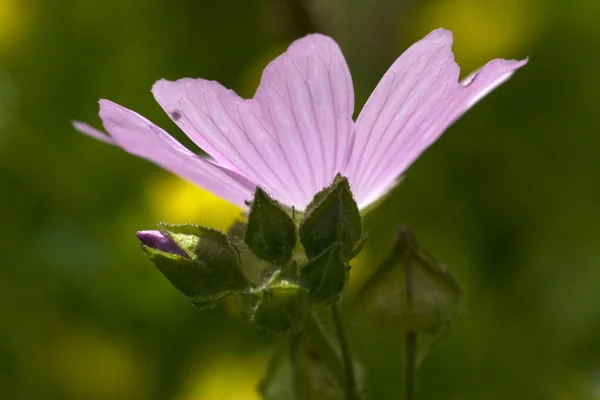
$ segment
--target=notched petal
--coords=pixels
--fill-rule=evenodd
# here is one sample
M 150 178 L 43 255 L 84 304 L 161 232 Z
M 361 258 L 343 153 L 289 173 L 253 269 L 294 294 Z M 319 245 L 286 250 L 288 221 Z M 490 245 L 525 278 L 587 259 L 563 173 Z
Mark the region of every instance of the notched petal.
M 461 85 L 471 92 L 466 107 L 468 108 L 472 106 L 500 85 L 506 81 L 520 68 L 528 63 L 528 58 L 521 60 L 512 60 L 496 59 L 491 61 L 479 70 L 471 74 L 461 82 Z
M 459 84 L 460 67 L 456 64 L 452 50 L 452 33 L 443 29 L 437 29 L 413 45 L 397 59 L 384 76 L 366 103 L 357 120 L 354 149 L 345 174 L 353 185 L 354 192 L 361 207 L 366 207 L 383 195 L 420 154 L 433 144 L 446 129 L 480 99 L 511 76 L 515 70 L 525 65 L 526 61 L 494 60 Z

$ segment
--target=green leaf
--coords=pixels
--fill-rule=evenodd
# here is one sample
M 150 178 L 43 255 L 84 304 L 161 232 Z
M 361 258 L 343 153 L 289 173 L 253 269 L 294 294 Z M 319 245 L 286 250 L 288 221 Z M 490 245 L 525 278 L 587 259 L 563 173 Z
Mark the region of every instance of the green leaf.
M 301 280 L 302 286 L 308 290 L 313 301 L 319 303 L 327 303 L 337 299 L 342 292 L 348 277 L 348 267 L 342 257 L 342 247 L 339 243 L 330 247 L 316 257 L 310 260 L 303 268 L 301 272 Z
M 273 199 L 261 188 L 257 188 L 254 197 L 250 210 L 245 235 L 245 242 L 255 255 L 264 260 L 278 263 L 282 263 L 291 259 L 296 242 L 296 228 L 292 219 L 281 205 Z
M 277 281 L 277 280 L 254 292 L 259 299 L 253 312 L 251 321 L 258 327 L 269 330 L 275 333 L 291 333 L 299 331 L 302 327 L 306 318 L 310 311 L 310 307 L 309 294 L 305 289 L 294 283 L 286 280 Z
M 355 245 L 362 235 L 362 221 L 358 207 L 351 193 L 349 183 L 347 179 L 338 175 L 332 184 L 317 194 L 307 208 L 299 228 L 300 239 L 309 258 L 314 258 L 330 247 L 337 243 L 342 244 L 342 252 L 344 260 L 348 260 L 352 254 Z

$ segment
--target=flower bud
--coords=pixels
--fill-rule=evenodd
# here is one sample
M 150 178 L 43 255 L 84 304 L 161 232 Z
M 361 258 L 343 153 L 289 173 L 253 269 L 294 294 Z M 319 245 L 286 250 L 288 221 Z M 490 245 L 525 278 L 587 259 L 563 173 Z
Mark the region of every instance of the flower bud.
M 149 230 L 145 231 L 140 231 L 136 233 L 137 238 L 140 240 L 143 245 L 156 250 L 181 256 L 182 257 L 186 257 L 186 255 L 183 251 L 171 237 L 166 233 L 161 231 L 155 230 Z
M 163 225 L 166 231 L 141 231 L 136 234 L 142 243 L 142 248 L 150 259 L 164 276 L 184 295 L 191 298 L 196 305 L 212 305 L 216 301 L 232 293 L 245 292 L 249 287 L 249 283 L 241 268 L 240 258 L 238 252 L 223 233 L 211 229 L 193 225 Z
M 249 212 L 248 221 L 245 232 L 245 242 L 251 250 L 257 257 L 266 261 L 278 263 L 283 263 L 291 259 L 296 242 L 296 228 L 294 222 L 283 207 L 259 187 L 256 190 L 252 204 Z
M 338 174 L 330 186 L 317 193 L 307 208 L 299 229 L 299 236 L 309 259 L 316 257 L 328 248 L 338 243 L 342 246 L 343 259 L 348 260 L 356 254 L 355 246 L 362 236 L 362 219 L 357 205 L 351 193 L 349 183 L 347 179 Z
M 461 296 L 461 289 L 446 268 L 421 247 L 417 243 L 410 231 L 403 227 L 398 230 L 394 247 L 390 255 L 374 273 L 360 290 L 357 298 L 362 314 L 371 322 L 400 328 L 407 332 L 439 332 L 448 327 L 457 314 Z

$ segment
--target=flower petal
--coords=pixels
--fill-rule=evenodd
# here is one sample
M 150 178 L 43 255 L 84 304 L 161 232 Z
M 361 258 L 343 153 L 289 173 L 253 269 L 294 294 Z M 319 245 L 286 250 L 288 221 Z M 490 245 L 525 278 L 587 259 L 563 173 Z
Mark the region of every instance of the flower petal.
M 130 153 L 147 159 L 169 171 L 186 179 L 235 204 L 244 207 L 246 200 L 250 200 L 255 186 L 243 177 L 239 179 L 235 172 L 229 171 L 198 156 L 187 149 L 163 130 L 138 114 L 121 106 L 107 100 L 100 100 L 100 116 L 106 129 L 115 144 Z M 83 134 L 89 131 L 84 127 Z
M 173 82 L 164 80 L 158 81 L 152 89 L 156 99 L 188 136 L 220 164 L 257 183 L 279 200 L 288 204 L 294 197 L 293 187 L 288 189 L 285 183 L 290 181 L 289 171 L 278 167 L 283 161 L 283 155 L 280 144 L 274 140 L 264 126 L 259 116 L 260 110 L 250 101 L 241 98 L 232 91 L 225 88 L 216 82 L 199 79 L 183 79 Z
M 461 85 L 467 88 L 467 101 L 461 105 L 469 108 L 475 104 L 501 84 L 508 80 L 514 73 L 519 68 L 527 64 L 528 59 L 518 61 L 514 60 L 495 59 L 491 61 L 479 70 L 473 73 L 466 79 L 461 82 Z
M 114 144 L 114 141 L 108 135 L 93 127 L 86 123 L 78 121 L 73 121 L 72 124 L 76 130 L 89 136 L 104 143 L 110 144 Z
M 336 173 L 341 171 L 346 165 L 352 138 L 353 89 L 348 69 L 340 50 L 333 40 L 321 35 L 310 35 L 293 43 L 287 51 L 271 63 L 264 71 L 260 86 L 253 100 L 245 100 L 215 82 L 198 79 L 184 79 L 174 82 L 160 80 L 152 88 L 156 99 L 170 116 L 192 140 L 221 164 L 247 177 L 257 183 L 279 201 L 302 210 L 317 192 L 332 181 Z
M 494 60 L 460 84 L 458 80 L 460 70 L 454 59 L 452 51 L 452 33 L 439 28 L 415 44 L 399 57 L 386 73 L 370 97 L 357 120 L 354 150 L 346 172 L 360 206 L 364 207 L 376 200 L 385 193 L 418 156 L 427 148 L 457 119 L 491 90 L 510 77 L 514 71 L 524 65 L 527 61 Z
M 353 140 L 354 128 L 352 117 L 354 110 L 354 95 L 352 81 L 348 67 L 339 47 L 331 38 L 314 33 L 294 42 L 287 51 L 269 64 L 263 73 L 260 85 L 254 98 L 259 103 L 268 121 L 267 125 L 282 146 L 289 165 L 301 179 L 305 195 L 301 202 L 306 205 L 317 192 L 331 183 L 337 173 L 345 169 Z

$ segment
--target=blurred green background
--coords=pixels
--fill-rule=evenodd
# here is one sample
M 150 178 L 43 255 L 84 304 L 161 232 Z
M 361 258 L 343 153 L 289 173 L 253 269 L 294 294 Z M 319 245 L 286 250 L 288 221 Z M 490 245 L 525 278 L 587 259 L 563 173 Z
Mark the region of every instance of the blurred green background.
M 455 328 L 422 365 L 420 399 L 499 399 L 572 400 L 600 399 L 600 117 L 600 2 L 596 0 L 288 0 L 191 0 L 0 0 L 0 318 L 0 399 L 95 399 L 255 400 L 254 383 L 260 377 L 273 337 L 256 331 L 233 316 L 226 306 L 202 313 L 176 292 L 143 256 L 133 232 L 154 227 L 155 221 L 196 222 L 224 229 L 235 216 L 237 209 L 133 156 L 80 135 L 69 126 L 73 118 L 99 125 L 96 100 L 103 96 L 131 108 L 185 140 L 149 94 L 151 85 L 158 78 L 200 77 L 214 79 L 244 95 L 252 96 L 263 66 L 294 39 L 313 31 L 328 33 L 340 43 L 352 71 L 359 109 L 391 62 L 412 43 L 439 25 L 454 31 L 456 57 L 465 74 L 493 58 L 529 58 L 531 63 L 459 121 L 410 169 L 406 179 L 385 204 L 367 219 L 372 241 L 356 266 L 350 290 L 386 255 L 394 228 L 402 222 L 412 228 L 420 242 L 447 264 L 465 291 L 465 313 Z M 351 342 L 367 372 L 365 388 L 371 399 L 399 399 L 402 387 L 402 338 L 390 331 L 352 329 Z

